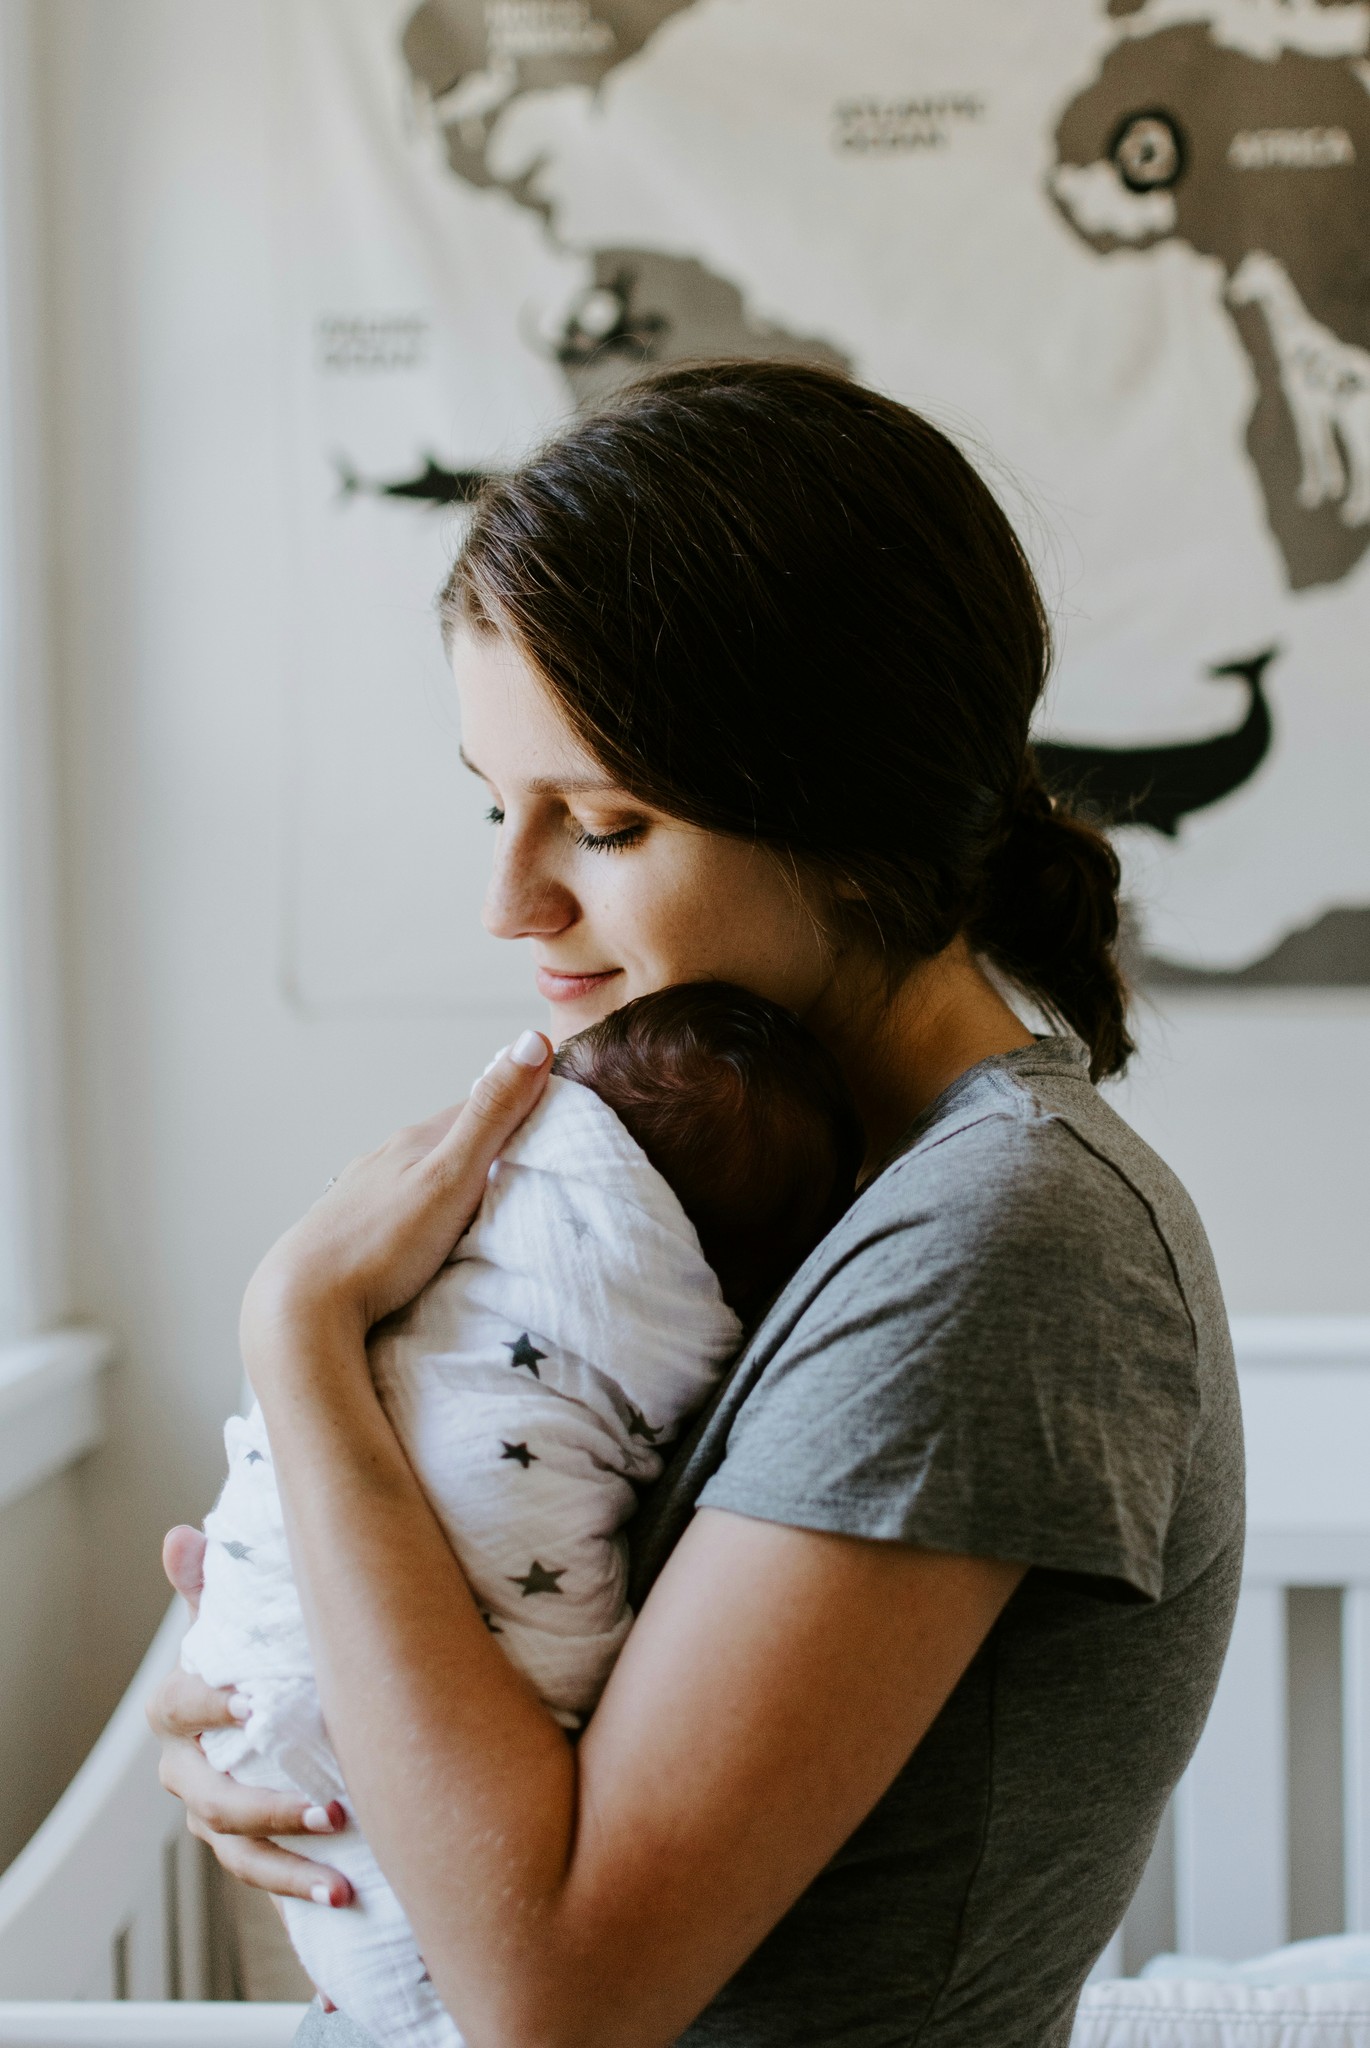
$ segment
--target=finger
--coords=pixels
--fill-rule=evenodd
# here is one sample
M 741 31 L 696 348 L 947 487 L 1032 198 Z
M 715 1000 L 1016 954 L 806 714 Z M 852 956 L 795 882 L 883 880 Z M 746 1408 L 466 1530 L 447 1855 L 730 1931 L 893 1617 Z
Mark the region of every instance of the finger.
M 181 1799 L 200 1824 L 216 1834 L 250 1836 L 324 1836 L 342 1831 L 346 1824 L 346 1813 L 337 1801 L 324 1808 L 293 1792 L 279 1792 L 244 1786 L 212 1767 L 196 1743 L 184 1740 L 165 1745 L 159 1770 L 163 1787 Z
M 428 1153 L 449 1134 L 465 1103 L 456 1103 L 434 1113 L 399 1134 L 400 1139 L 413 1146 L 414 1150 L 422 1155 Z
M 162 1552 L 163 1569 L 172 1586 L 189 1604 L 193 1614 L 197 1611 L 204 1579 L 204 1559 L 207 1543 L 203 1531 L 184 1525 L 177 1525 L 168 1532 L 164 1540 Z
M 245 1716 L 242 1711 L 247 1702 L 241 1702 L 238 1711 L 234 1711 L 235 1696 L 229 1690 L 211 1687 L 202 1679 L 176 1666 L 164 1679 L 148 1704 L 147 1715 L 154 1732 L 166 1736 L 195 1738 L 207 1729 L 240 1725 Z
M 187 1821 L 191 1833 L 207 1843 L 220 1865 L 240 1881 L 272 1894 L 340 1908 L 351 1903 L 353 1896 L 351 1884 L 341 1872 L 297 1855 L 269 1841 L 219 1833 L 199 1822 L 192 1814 Z
M 461 1192 L 473 1211 L 478 1204 L 489 1169 L 505 1144 L 542 1096 L 550 1070 L 551 1046 L 542 1034 L 529 1030 L 480 1078 L 467 1102 L 459 1110 L 447 1134 L 429 1155 L 424 1165 L 435 1177 Z

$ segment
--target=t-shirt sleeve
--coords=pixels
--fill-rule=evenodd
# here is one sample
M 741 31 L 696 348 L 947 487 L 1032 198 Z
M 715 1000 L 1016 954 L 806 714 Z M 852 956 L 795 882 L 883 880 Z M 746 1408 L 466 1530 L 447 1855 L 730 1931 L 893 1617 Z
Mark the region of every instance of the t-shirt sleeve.
M 1150 1599 L 1160 1595 L 1165 1537 L 1186 1476 L 1201 1415 L 1193 1329 L 1174 1268 L 1146 1203 L 1124 1177 L 1061 1122 L 989 1116 L 892 1166 L 839 1225 L 824 1281 L 784 1332 L 732 1423 L 724 1456 L 697 1504 L 793 1525 L 1001 1559 L 1113 1580 Z

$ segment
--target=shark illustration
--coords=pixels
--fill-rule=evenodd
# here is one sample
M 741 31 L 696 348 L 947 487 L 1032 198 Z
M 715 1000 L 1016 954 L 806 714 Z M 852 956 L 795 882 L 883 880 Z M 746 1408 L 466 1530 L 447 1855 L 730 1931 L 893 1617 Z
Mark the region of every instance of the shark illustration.
M 335 458 L 342 496 L 365 495 L 395 499 L 403 499 L 435 506 L 472 503 L 487 479 L 488 472 L 448 469 L 428 453 L 421 471 L 412 476 L 388 481 L 362 478 L 344 458 Z

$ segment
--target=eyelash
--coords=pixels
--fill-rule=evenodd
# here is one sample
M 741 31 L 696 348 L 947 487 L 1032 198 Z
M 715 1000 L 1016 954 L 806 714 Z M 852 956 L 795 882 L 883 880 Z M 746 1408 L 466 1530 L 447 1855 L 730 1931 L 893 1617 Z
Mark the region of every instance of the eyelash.
M 575 831 L 574 843 L 581 850 L 610 851 L 625 850 L 642 839 L 646 828 L 642 825 L 632 825 L 607 834 L 595 834 L 580 828 Z M 486 813 L 487 822 L 497 826 L 503 824 L 505 813 L 497 806 L 492 806 Z
M 574 842 L 578 848 L 585 850 L 616 851 L 624 850 L 640 841 L 646 828 L 636 824 L 610 833 L 597 835 L 578 828 L 574 835 Z

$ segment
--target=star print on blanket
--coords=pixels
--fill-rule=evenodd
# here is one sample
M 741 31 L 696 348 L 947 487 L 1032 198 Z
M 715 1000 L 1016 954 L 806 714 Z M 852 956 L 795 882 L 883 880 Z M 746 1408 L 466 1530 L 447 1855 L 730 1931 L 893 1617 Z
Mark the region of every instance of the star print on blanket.
M 537 1594 L 562 1594 L 563 1590 L 558 1582 L 566 1573 L 566 1568 L 547 1568 L 534 1559 L 527 1574 L 521 1577 L 510 1575 L 511 1583 L 519 1585 L 525 1598 Z
M 532 1372 L 535 1378 L 540 1378 L 539 1363 L 548 1355 L 532 1343 L 529 1335 L 525 1330 L 514 1342 L 504 1345 L 511 1352 L 511 1363 L 514 1368 L 525 1367 Z

